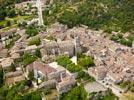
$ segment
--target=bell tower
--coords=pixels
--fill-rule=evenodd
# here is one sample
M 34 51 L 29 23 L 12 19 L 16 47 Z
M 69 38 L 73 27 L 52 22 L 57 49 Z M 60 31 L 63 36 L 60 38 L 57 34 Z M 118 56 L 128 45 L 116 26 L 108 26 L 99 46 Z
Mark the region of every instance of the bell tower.
M 39 26 L 43 26 L 44 25 L 42 13 L 42 8 L 41 1 L 39 0 L 36 1 L 36 6 L 38 10 L 37 9 L 38 13 L 38 18 L 39 16 L 38 20 L 38 24 Z
M 74 42 L 75 46 L 75 53 L 77 56 L 77 53 L 81 53 L 82 52 L 80 40 L 79 36 L 76 36 L 74 40 L 75 44 Z

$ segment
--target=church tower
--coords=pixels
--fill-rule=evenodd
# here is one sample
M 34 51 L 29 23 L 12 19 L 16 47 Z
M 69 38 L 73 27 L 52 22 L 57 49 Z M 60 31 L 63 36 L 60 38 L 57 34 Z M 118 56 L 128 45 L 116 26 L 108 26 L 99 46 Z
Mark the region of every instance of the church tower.
M 39 27 L 40 26 L 44 25 L 42 13 L 42 9 L 41 2 L 40 0 L 37 0 L 36 5 L 36 6 L 38 10 L 38 18 L 39 16 L 38 22 Z
M 79 36 L 76 36 L 74 40 L 75 44 L 75 54 L 80 53 L 82 52 L 80 40 Z

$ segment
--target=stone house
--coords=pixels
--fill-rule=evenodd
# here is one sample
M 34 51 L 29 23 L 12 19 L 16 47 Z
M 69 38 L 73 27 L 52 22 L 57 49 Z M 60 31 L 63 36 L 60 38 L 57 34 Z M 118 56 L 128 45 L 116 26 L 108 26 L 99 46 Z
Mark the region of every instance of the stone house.
M 47 29 L 47 32 L 50 33 L 55 34 L 61 32 L 62 33 L 66 31 L 67 30 L 67 26 L 61 24 L 57 22 L 58 23 L 56 23 L 52 25 L 51 26 L 51 27 Z
M 61 78 L 66 76 L 66 70 L 63 68 L 55 68 L 47 64 L 45 64 L 40 61 L 36 61 L 26 67 L 27 71 L 26 71 L 28 75 L 29 70 L 30 71 L 32 71 L 33 68 L 34 73 L 34 77 L 37 79 L 54 80 L 58 81 L 57 82 L 61 81 Z
M 56 88 L 56 82 L 57 84 L 56 80 L 49 80 L 47 81 L 46 81 L 40 84 L 38 88 L 39 89 L 47 89 L 45 90 L 49 89 L 53 89 Z
M 2 59 L 4 60 L 0 61 L 0 66 L 1 64 L 2 68 L 6 70 L 10 65 L 11 67 L 11 64 L 15 62 L 14 61 L 12 58 L 5 58 L 7 59 Z
M 26 70 L 27 74 L 29 71 L 34 71 L 34 77 L 39 80 L 40 80 L 44 79 L 44 83 L 43 81 L 39 86 L 39 88 L 43 88 L 47 89 L 48 87 L 48 89 L 52 88 L 56 88 L 59 94 L 65 93 L 65 92 L 69 91 L 72 87 L 76 85 L 76 81 L 74 77 L 67 71 L 66 70 L 66 69 L 56 64 L 58 63 L 54 62 L 49 64 L 45 64 L 40 61 L 36 61 L 26 67 L 27 71 Z
M 116 73 L 109 72 L 108 74 L 107 72 L 107 79 L 111 82 L 115 84 L 117 84 L 121 82 L 122 80 L 121 75 Z
M 107 71 L 105 67 L 103 66 L 98 66 L 100 67 L 96 67 L 95 72 L 96 70 L 96 75 L 98 79 L 98 80 L 102 80 L 106 77 Z
M 67 92 L 73 88 L 76 84 L 76 81 L 74 77 L 68 76 L 70 77 L 66 77 L 60 82 L 56 85 L 57 90 L 59 94 L 62 94 Z
M 0 52 L 0 58 L 6 58 L 8 55 L 8 49 L 1 49 Z
M 107 73 L 107 71 L 105 67 L 103 66 L 98 66 L 100 67 L 93 68 L 89 68 L 88 71 L 89 75 L 90 75 L 98 79 L 98 80 L 102 80 L 106 77 Z
M 7 85 L 10 86 L 14 84 L 22 81 L 25 80 L 25 77 L 22 71 L 18 70 L 20 71 L 11 72 L 7 73 L 4 75 L 5 79 Z
M 67 54 L 71 57 L 75 55 L 77 53 L 81 53 L 82 51 L 82 50 L 79 37 L 77 37 L 73 40 L 69 40 L 63 41 L 58 42 L 60 41 L 56 42 L 56 41 L 49 42 L 43 41 L 43 48 L 41 50 L 42 55 L 49 55 L 47 56 L 51 55 L 53 55 L 57 56 L 55 55 Z

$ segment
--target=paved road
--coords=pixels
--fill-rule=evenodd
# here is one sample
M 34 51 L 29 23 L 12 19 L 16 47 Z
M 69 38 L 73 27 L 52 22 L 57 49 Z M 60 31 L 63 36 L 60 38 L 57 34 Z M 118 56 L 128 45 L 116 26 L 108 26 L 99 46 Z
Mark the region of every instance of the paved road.
M 120 98 L 124 97 L 123 96 L 121 92 L 120 94 L 120 91 L 124 91 L 122 89 L 114 85 L 113 83 L 107 82 L 104 83 L 103 80 L 99 80 L 94 77 L 98 83 L 99 83 L 104 86 L 104 87 L 109 88 L 113 91 L 114 94 Z M 87 70 L 82 70 L 84 71 L 89 74 Z M 110 84 L 112 85 L 107 85 L 106 83 Z M 91 74 L 91 76 L 92 76 L 92 75 Z
M 109 88 L 113 91 L 113 93 L 119 97 L 120 97 L 124 96 L 119 92 L 122 91 L 121 89 L 116 86 L 114 86 L 111 82 L 111 85 L 106 85 L 106 83 L 104 83 L 101 81 L 96 79 L 96 81 L 104 86 L 104 87 Z M 109 84 L 110 84 L 110 83 L 109 82 Z

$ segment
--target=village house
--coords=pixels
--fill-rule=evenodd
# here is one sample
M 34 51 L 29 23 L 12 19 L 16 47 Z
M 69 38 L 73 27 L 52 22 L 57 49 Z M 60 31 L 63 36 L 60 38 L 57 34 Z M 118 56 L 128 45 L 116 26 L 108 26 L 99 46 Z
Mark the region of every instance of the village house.
M 108 81 L 113 83 L 116 84 L 120 83 L 122 80 L 121 75 L 117 73 L 108 72 L 107 75 L 107 77 Z
M 47 29 L 47 32 L 53 34 L 58 34 L 60 31 L 60 33 L 64 33 L 67 29 L 67 26 L 61 24 L 57 22 L 58 23 L 56 23 L 52 25 L 51 26 L 51 27 Z
M 42 82 L 38 87 L 38 89 L 47 89 L 45 90 L 50 89 L 55 89 L 56 87 L 56 82 L 57 84 L 56 80 L 47 80 L 49 81 Z
M 49 65 L 43 64 L 43 63 L 39 61 L 35 61 L 33 64 L 34 76 L 36 79 L 41 79 L 45 78 L 45 80 L 48 80 L 48 75 L 53 72 L 57 72 L 56 71 L 55 69 L 50 67 Z
M 75 79 L 73 76 L 69 76 L 67 77 L 66 77 L 60 82 L 56 85 L 57 90 L 59 94 L 62 94 L 67 92 L 73 88 L 76 84 L 76 80 Z
M 0 50 L 0 58 L 6 58 L 8 55 L 8 49 L 4 49 L 4 48 Z
M 2 59 L 0 62 L 0 66 L 1 64 L 2 68 L 6 70 L 10 65 L 11 67 L 12 62 L 13 64 L 14 62 L 12 58 L 5 58 L 6 59 Z
M 122 74 L 123 78 L 124 76 L 123 81 L 131 81 L 129 80 L 134 81 L 134 76 L 133 78 L 134 72 L 134 67 L 132 66 L 128 66 L 125 68 L 124 69 L 122 72 Z
M 37 49 L 37 46 L 35 45 L 30 45 L 32 46 L 28 46 L 25 48 L 25 52 L 26 51 L 30 53 L 34 54 L 36 49 Z
M 13 60 L 20 58 L 20 54 L 18 53 L 12 53 L 11 55 L 12 59 L 15 59 Z
M 80 37 L 82 42 L 83 42 L 83 47 L 86 47 L 88 52 L 86 53 L 89 55 L 93 56 L 94 58 L 95 63 L 96 67 L 95 68 L 91 68 L 88 70 L 89 74 L 100 80 L 102 80 L 106 78 L 108 78 L 110 82 L 116 83 L 115 84 L 120 82 L 124 80 L 127 81 L 132 81 L 134 79 L 133 72 L 129 73 L 126 72 L 122 69 L 125 69 L 129 67 L 129 66 L 133 66 L 130 68 L 133 69 L 134 63 L 134 58 L 133 51 L 134 45 L 130 48 L 114 42 L 114 41 L 109 40 L 109 38 L 102 37 L 100 34 L 95 34 L 94 30 L 88 37 L 87 34 L 77 33 Z M 103 66 L 106 68 L 102 68 L 98 66 Z M 90 36 L 90 40 L 89 38 Z M 105 69 L 107 70 L 104 70 Z
M 77 53 L 81 53 L 82 51 L 81 45 L 80 42 L 80 38 L 79 37 L 75 37 L 75 39 L 73 40 L 69 40 L 57 42 L 56 41 L 48 42 L 44 41 L 43 46 L 43 48 L 41 50 L 42 55 L 48 55 L 46 56 L 53 55 L 58 55 L 67 54 L 71 57 L 75 55 Z
M 106 76 L 107 75 L 107 71 L 105 67 L 103 66 L 99 66 L 95 68 L 89 68 L 88 71 L 89 75 L 91 75 L 97 79 L 99 80 L 103 80 Z
M 84 87 L 88 94 L 89 93 L 97 93 L 95 92 L 99 93 L 97 92 L 103 92 L 103 93 L 107 92 L 107 88 L 104 87 L 104 86 L 97 82 L 92 82 L 85 84 Z
M 4 75 L 6 82 L 7 85 L 10 86 L 21 81 L 25 80 L 25 77 L 22 71 L 20 70 L 13 72 L 9 72 Z
M 53 88 L 55 86 L 59 93 L 60 94 L 64 93 L 68 91 L 75 85 L 76 85 L 76 81 L 72 74 L 68 72 L 70 71 L 65 71 L 67 70 L 59 65 L 57 65 L 57 62 L 54 62 L 49 64 L 45 64 L 40 61 L 38 61 L 38 60 L 34 62 L 26 67 L 27 71 L 25 72 L 28 73 L 30 71 L 34 71 L 34 76 L 36 79 L 44 81 L 45 82 L 43 82 L 38 86 L 41 88 L 45 88 L 43 87 L 49 88 Z
M 66 75 L 66 71 L 63 67 L 57 68 L 52 67 L 50 63 L 50 65 L 42 63 L 41 61 L 36 61 L 26 67 L 27 71 L 28 74 L 29 71 L 33 71 L 31 69 L 33 68 L 34 73 L 34 77 L 37 79 L 52 80 L 53 80 L 53 79 L 57 81 L 61 81 L 61 77 L 65 77 Z

